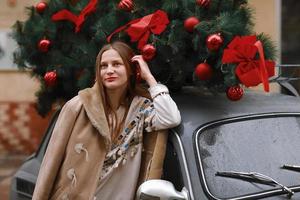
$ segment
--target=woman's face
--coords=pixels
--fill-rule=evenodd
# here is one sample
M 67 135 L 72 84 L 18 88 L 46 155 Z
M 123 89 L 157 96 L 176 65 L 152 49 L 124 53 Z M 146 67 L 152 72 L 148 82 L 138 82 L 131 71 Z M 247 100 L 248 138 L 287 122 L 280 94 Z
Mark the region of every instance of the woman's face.
M 127 86 L 128 78 L 125 65 L 120 55 L 117 51 L 113 49 L 110 49 L 103 52 L 101 59 L 100 69 L 101 75 L 101 79 L 104 87 L 109 90 L 124 89 L 124 91 Z

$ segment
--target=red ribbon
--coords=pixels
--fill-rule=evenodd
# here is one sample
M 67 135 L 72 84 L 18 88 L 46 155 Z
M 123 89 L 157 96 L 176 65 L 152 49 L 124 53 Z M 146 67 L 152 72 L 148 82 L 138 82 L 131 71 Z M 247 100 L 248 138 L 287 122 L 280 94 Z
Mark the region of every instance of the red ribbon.
M 95 11 L 98 3 L 98 0 L 90 0 L 90 1 L 86 7 L 82 10 L 78 16 L 66 9 L 64 9 L 53 14 L 51 19 L 54 21 L 67 20 L 73 22 L 76 26 L 75 31 L 76 33 L 80 31 L 81 27 L 85 20 L 85 17 Z
M 269 86 L 268 77 L 274 76 L 275 70 L 275 63 L 272 61 L 266 61 L 264 57 L 263 45 L 262 45 L 261 41 L 257 41 L 257 39 L 255 35 L 251 36 L 243 36 L 241 37 L 237 36 L 232 40 L 228 46 L 228 49 L 225 49 L 224 51 L 222 60 L 223 64 L 232 63 L 239 63 L 235 71 L 235 72 L 239 79 L 246 87 L 255 86 L 263 82 L 264 89 L 267 93 L 269 90 Z M 259 55 L 260 60 L 255 60 L 255 58 L 257 51 Z
M 145 44 L 147 44 L 147 42 L 151 33 L 159 35 L 160 34 L 166 29 L 167 24 L 169 24 L 169 20 L 166 12 L 165 12 L 161 10 L 157 10 L 157 11 L 149 15 L 131 21 L 125 25 L 120 27 L 117 29 L 107 37 L 107 41 L 110 42 L 112 36 L 117 33 L 123 30 L 129 25 L 129 27 L 126 31 L 130 37 L 132 42 L 140 41 L 138 43 L 138 49 L 142 49 Z

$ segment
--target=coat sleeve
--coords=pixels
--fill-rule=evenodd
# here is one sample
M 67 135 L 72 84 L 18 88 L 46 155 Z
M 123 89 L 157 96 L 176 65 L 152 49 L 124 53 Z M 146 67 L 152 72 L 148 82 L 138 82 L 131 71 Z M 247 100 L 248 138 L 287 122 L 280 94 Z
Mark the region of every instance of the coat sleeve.
M 58 172 L 64 157 L 66 146 L 75 123 L 77 117 L 76 106 L 79 107 L 74 102 L 74 98 L 64 105 L 60 113 L 51 137 L 39 171 L 39 173 L 33 195 L 33 200 L 48 200 L 55 181 L 56 176 Z
M 145 122 L 144 126 L 146 131 L 149 132 L 158 130 L 171 128 L 176 126 L 180 124 L 181 120 L 180 112 L 179 111 L 176 104 L 170 96 L 169 93 L 168 89 L 165 85 L 159 84 L 149 88 L 149 91 L 151 96 L 153 100 L 151 104 L 146 108 L 145 113 Z

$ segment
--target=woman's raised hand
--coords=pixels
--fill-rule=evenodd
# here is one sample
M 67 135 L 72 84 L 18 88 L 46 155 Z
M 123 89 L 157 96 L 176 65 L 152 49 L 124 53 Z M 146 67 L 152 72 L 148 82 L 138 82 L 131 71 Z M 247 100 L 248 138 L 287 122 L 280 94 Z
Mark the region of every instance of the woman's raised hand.
M 132 57 L 131 61 L 133 62 L 137 62 L 139 67 L 140 67 L 141 78 L 147 82 L 150 87 L 156 85 L 157 83 L 157 82 L 153 76 L 150 70 L 148 65 L 144 59 L 143 59 L 142 55 L 136 55 Z

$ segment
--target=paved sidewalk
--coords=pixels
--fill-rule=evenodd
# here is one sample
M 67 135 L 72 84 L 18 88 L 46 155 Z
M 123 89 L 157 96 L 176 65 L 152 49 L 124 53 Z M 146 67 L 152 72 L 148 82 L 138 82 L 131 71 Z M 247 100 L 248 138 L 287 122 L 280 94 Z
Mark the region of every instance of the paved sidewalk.
M 14 175 L 16 171 L 20 166 L 24 160 L 29 156 L 27 155 L 20 155 L 14 154 L 16 155 L 8 154 L 4 154 L 0 152 L 0 199 L 3 200 L 8 200 L 9 198 L 9 191 L 12 176 Z

